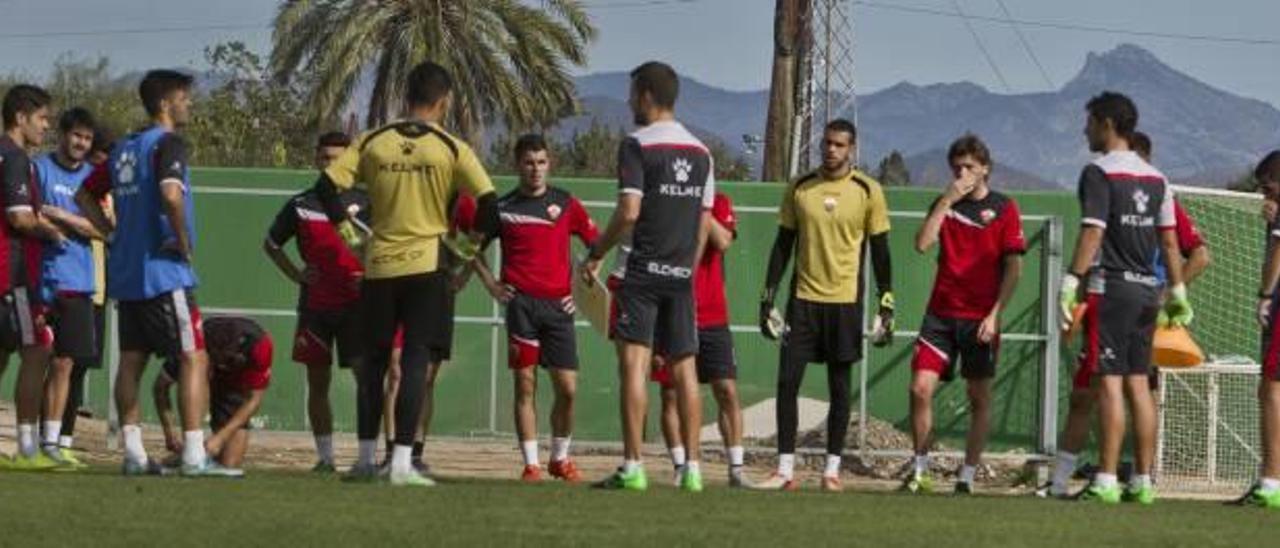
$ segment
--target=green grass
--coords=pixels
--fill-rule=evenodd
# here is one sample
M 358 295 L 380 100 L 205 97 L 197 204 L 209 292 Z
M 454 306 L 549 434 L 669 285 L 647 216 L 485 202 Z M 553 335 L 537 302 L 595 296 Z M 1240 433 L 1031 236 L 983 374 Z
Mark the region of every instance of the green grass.
M 700 495 L 688 495 L 669 488 L 652 488 L 648 493 L 601 492 L 559 484 L 528 486 L 509 481 L 454 480 L 433 489 L 392 488 L 385 485 L 349 485 L 300 473 L 257 473 L 245 480 L 129 479 L 104 472 L 81 475 L 0 474 L 0 546 L 146 545 L 151 546 L 195 545 L 242 546 L 378 545 L 407 540 L 424 545 L 623 545 L 648 546 L 706 545 L 1027 546 L 1265 546 L 1280 538 L 1280 512 L 1224 507 L 1217 503 L 1162 501 L 1153 507 L 1114 506 L 1005 497 L 912 496 L 884 493 L 767 493 L 732 491 L 714 487 Z

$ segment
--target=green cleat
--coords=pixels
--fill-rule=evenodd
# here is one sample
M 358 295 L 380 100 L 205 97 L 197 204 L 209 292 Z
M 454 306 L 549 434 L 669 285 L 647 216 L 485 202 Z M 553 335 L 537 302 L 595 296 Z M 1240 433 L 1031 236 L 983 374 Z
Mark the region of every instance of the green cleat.
M 699 493 L 703 491 L 703 483 L 700 471 L 686 469 L 682 475 L 680 489 L 687 492 L 695 493 Z
M 42 452 L 38 450 L 33 456 L 27 456 L 20 453 L 14 457 L 9 466 L 9 470 L 32 472 L 51 471 L 57 468 L 59 463 L 51 459 Z
M 1144 505 L 1151 505 L 1155 503 L 1156 499 L 1156 493 L 1153 487 L 1148 485 L 1143 487 L 1126 489 L 1123 493 L 1121 499 L 1124 502 L 1135 502 Z
M 332 474 L 336 472 L 335 466 L 331 463 L 323 461 L 319 461 L 312 467 L 311 472 L 318 474 Z
M 927 474 L 920 474 L 914 472 L 906 478 L 899 489 L 900 491 L 915 494 L 924 494 L 933 492 L 933 479 Z
M 1102 487 L 1095 484 L 1091 484 L 1076 496 L 1076 500 L 1090 502 L 1096 501 L 1106 504 L 1117 504 L 1121 502 L 1122 498 L 1122 493 L 1119 485 L 1113 485 L 1109 487 Z
M 1250 490 L 1241 497 L 1231 502 L 1232 505 L 1241 506 L 1252 506 L 1261 508 L 1276 509 L 1280 509 L 1280 490 L 1263 491 L 1260 485 L 1255 484 Z
M 69 448 L 64 447 L 59 449 L 62 460 L 70 464 L 75 470 L 80 471 L 86 470 L 90 467 L 78 458 L 75 451 Z
M 391 485 L 396 486 L 423 487 L 433 487 L 437 485 L 435 481 L 411 469 L 408 473 L 393 473 L 389 474 L 389 481 Z
M 593 485 L 594 488 L 616 490 L 644 491 L 647 490 L 648 484 L 647 477 L 643 468 L 638 468 L 629 474 L 625 473 L 620 467 L 615 473 Z

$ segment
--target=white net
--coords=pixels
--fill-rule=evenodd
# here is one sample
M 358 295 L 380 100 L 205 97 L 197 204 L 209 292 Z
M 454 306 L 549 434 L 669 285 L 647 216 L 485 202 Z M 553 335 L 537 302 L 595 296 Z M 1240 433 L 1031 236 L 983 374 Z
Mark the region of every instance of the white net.
M 1190 294 L 1196 314 L 1191 330 L 1207 356 L 1208 364 L 1197 368 L 1161 371 L 1158 450 L 1156 466 L 1157 481 L 1163 491 L 1225 495 L 1241 493 L 1256 477 L 1260 455 L 1256 391 L 1259 374 L 1257 362 L 1260 332 L 1255 319 L 1256 290 L 1265 251 L 1265 224 L 1261 216 L 1262 200 L 1260 195 L 1189 187 L 1176 187 L 1177 198 L 1197 226 L 1211 254 L 1211 264 L 1205 273 L 1191 285 Z

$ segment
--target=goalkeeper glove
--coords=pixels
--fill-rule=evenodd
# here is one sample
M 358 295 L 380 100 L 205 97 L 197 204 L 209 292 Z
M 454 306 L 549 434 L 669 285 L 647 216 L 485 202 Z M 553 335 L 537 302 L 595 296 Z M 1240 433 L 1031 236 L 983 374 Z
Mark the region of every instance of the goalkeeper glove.
M 895 308 L 895 300 L 892 291 L 886 291 L 881 296 L 879 303 L 877 314 L 873 323 L 872 336 L 872 343 L 874 346 L 881 347 L 888 345 L 892 342 L 895 326 L 894 314 Z
M 479 252 L 479 245 L 467 235 L 459 233 L 457 234 L 447 235 L 442 238 L 443 245 L 450 250 L 450 252 L 464 263 L 468 263 L 475 259 Z
M 1178 327 L 1189 325 L 1194 317 L 1194 312 L 1187 296 L 1187 292 L 1185 284 L 1178 284 L 1171 289 L 1169 298 L 1165 304 L 1164 311 L 1167 315 L 1167 325 Z
M 759 305 L 759 328 L 762 335 L 767 339 L 776 341 L 785 335 L 787 329 L 785 321 L 781 314 L 774 306 L 773 297 L 774 291 L 771 289 L 766 289 Z
M 1079 297 L 1080 281 L 1079 277 L 1071 273 L 1065 273 L 1061 282 L 1059 299 L 1060 305 L 1060 329 L 1065 332 L 1070 330 L 1074 322 L 1074 313 L 1075 309 L 1079 303 Z
M 364 235 L 355 225 L 350 219 L 337 223 L 335 227 L 343 242 L 350 248 L 354 250 L 361 248 L 365 242 Z

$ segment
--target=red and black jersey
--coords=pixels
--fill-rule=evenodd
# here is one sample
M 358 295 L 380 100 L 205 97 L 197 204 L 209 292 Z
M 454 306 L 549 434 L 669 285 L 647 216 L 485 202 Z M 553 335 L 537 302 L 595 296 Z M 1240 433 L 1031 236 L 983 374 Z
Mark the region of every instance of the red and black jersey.
M 981 200 L 963 200 L 956 203 L 947 214 L 940 229 L 938 265 L 934 287 L 928 308 L 930 314 L 946 318 L 981 320 L 987 316 L 997 301 L 1003 272 L 1003 259 L 1010 254 L 1023 254 L 1026 249 L 1019 210 L 1013 199 L 992 190 Z
M 296 238 L 297 249 L 308 270 L 314 273 L 314 280 L 305 286 L 300 301 L 300 306 L 308 310 L 329 311 L 345 309 L 359 299 L 359 284 L 365 270 L 358 256 L 346 245 L 327 216 L 317 193 L 313 188 L 293 196 L 279 212 L 269 230 L 268 242 L 278 248 L 282 247 L 292 238 Z M 358 208 L 360 216 L 368 219 L 368 199 L 361 191 L 351 191 L 341 194 L 346 206 Z
M 694 283 L 695 291 L 697 327 L 701 329 L 727 326 L 729 322 L 725 282 L 724 259 L 724 252 L 708 245 L 705 249 L 696 270 Z M 714 220 L 736 236 L 736 218 L 730 198 L 723 193 L 715 193 L 711 213 Z
M 1175 197 L 1174 202 L 1174 212 L 1176 223 L 1176 234 L 1180 251 L 1184 258 L 1189 257 L 1194 250 L 1204 245 L 1204 242 L 1194 222 Z
M 529 296 L 547 299 L 559 299 L 571 295 L 572 260 L 570 253 L 570 235 L 576 235 L 588 247 L 598 238 L 598 229 L 580 202 L 568 192 L 554 187 L 549 187 L 541 196 L 528 196 L 517 189 L 498 199 L 497 206 L 500 220 L 499 233 L 488 235 L 501 239 L 502 261 L 501 278 L 504 283 Z
M 450 228 L 451 232 L 469 232 L 473 230 L 477 211 L 477 201 L 469 194 L 459 192 L 451 209 Z
M 218 392 L 225 391 L 244 392 L 266 389 L 270 384 L 274 345 L 269 333 L 256 322 L 248 318 L 231 316 L 215 316 L 203 320 L 202 328 L 209 358 L 209 376 L 211 389 Z M 166 375 L 177 382 L 180 374 L 178 359 L 169 359 L 164 365 Z
M 34 166 L 26 151 L 7 136 L 0 136 L 0 194 L 6 214 L 13 211 L 36 211 L 40 206 L 41 195 Z M 43 243 L 40 239 L 21 234 L 5 220 L 0 223 L 0 292 L 7 292 L 14 287 L 22 286 L 38 288 L 40 284 L 41 258 Z M 32 295 L 39 295 L 38 291 Z

